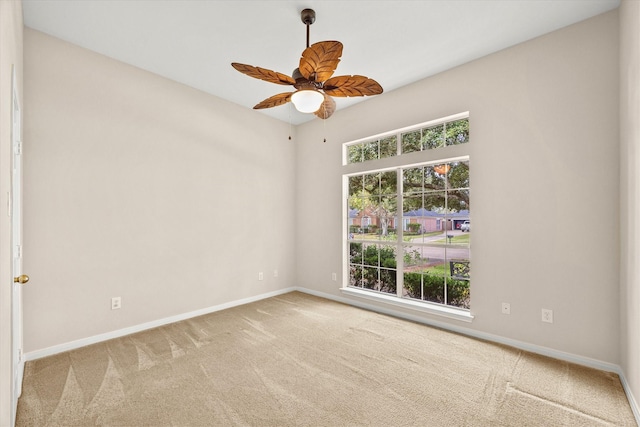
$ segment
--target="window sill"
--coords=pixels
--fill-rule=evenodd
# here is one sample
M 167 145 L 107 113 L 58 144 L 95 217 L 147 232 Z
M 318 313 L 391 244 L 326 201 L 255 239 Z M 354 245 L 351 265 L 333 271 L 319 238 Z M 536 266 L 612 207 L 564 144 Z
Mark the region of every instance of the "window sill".
M 429 314 L 465 322 L 472 322 L 474 317 L 469 311 L 455 308 L 415 301 L 409 299 L 399 298 L 395 296 L 368 291 L 350 287 L 339 288 L 343 294 L 391 305 L 402 308 L 409 309 Z

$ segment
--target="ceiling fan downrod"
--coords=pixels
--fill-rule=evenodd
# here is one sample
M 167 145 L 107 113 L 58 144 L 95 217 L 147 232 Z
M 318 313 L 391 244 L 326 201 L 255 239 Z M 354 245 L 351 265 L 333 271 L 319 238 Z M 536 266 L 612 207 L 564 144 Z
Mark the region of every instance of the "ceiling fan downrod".
M 310 28 L 309 30 L 310 25 L 314 23 L 316 18 L 315 10 L 311 9 L 304 9 L 301 13 L 301 18 L 302 22 L 306 25 L 306 47 L 308 48 L 310 45 L 309 41 L 310 39 Z

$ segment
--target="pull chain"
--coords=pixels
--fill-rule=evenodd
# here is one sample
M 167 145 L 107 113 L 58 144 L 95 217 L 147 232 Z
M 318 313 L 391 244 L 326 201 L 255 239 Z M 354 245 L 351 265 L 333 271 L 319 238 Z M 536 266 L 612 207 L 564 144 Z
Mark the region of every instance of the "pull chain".
M 326 109 L 325 111 L 325 117 L 323 121 L 323 128 L 324 138 L 323 142 L 326 143 Z
M 292 128 L 291 119 L 291 105 L 289 105 L 288 113 L 289 119 L 289 135 L 288 140 L 292 140 L 291 132 Z

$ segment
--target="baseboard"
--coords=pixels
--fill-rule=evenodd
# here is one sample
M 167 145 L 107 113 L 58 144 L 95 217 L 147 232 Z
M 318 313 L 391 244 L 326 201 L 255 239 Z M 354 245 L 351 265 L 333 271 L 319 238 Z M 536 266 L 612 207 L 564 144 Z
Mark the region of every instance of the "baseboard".
M 608 372 L 616 373 L 619 377 L 638 425 L 640 425 L 640 409 L 629 386 L 622 368 L 618 365 L 557 350 L 475 330 L 406 313 L 389 308 L 383 308 L 379 306 L 370 304 L 363 300 L 355 298 L 347 298 L 299 287 L 294 290 L 312 295 L 392 316 L 440 328 L 475 338 L 506 345 L 526 351 Z
M 618 374 L 619 376 L 626 394 L 630 405 L 636 419 L 637 424 L 640 426 L 640 407 L 631 390 L 628 383 L 623 371 L 621 368 Z
M 297 290 L 297 288 L 290 287 L 283 289 L 217 305 L 198 310 L 145 323 L 102 334 L 97 335 L 31 352 L 25 353 L 25 361 L 30 361 L 83 347 L 150 329 L 222 310 L 242 305 L 287 293 Z
M 301 292 L 380 313 L 440 328 L 475 338 L 506 345 L 534 353 L 618 374 L 637 422 L 640 426 L 640 409 L 627 381 L 624 373 L 620 366 L 613 364 L 528 343 L 451 324 L 413 315 L 388 308 L 382 308 L 354 298 L 347 298 L 299 287 L 291 287 L 210 307 L 106 333 L 66 343 L 31 352 L 24 354 L 25 361 L 30 361 L 86 346 L 184 320 L 238 306 L 295 291 Z
M 496 335 L 475 330 L 468 328 L 415 315 L 395 310 L 392 308 L 385 308 L 375 305 L 370 304 L 364 300 L 353 298 L 346 298 L 302 288 L 297 288 L 298 291 L 320 297 L 344 303 L 377 312 L 436 327 L 480 339 L 506 345 L 534 353 L 610 372 L 616 372 L 621 369 L 618 365 L 568 353 Z

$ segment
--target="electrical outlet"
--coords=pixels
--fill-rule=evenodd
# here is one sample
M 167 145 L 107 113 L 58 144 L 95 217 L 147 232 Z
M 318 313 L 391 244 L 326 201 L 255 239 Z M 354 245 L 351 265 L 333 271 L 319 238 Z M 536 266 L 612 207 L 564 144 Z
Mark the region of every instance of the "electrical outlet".
M 113 297 L 111 300 L 111 309 L 113 310 L 120 309 L 122 306 L 121 301 L 121 297 Z
M 541 318 L 542 322 L 551 323 L 553 323 L 553 311 L 550 309 L 544 309 L 543 307 Z
M 258 280 L 260 280 L 260 281 L 264 280 L 264 276 L 263 272 L 259 272 L 258 275 Z
M 335 273 L 332 273 L 332 279 L 333 281 L 337 281 L 337 273 L 333 272 Z
M 274 270 L 273 276 L 276 278 L 278 277 L 278 270 Z
M 502 307 L 501 310 L 502 314 L 509 315 L 510 315 L 510 303 L 502 303 Z

